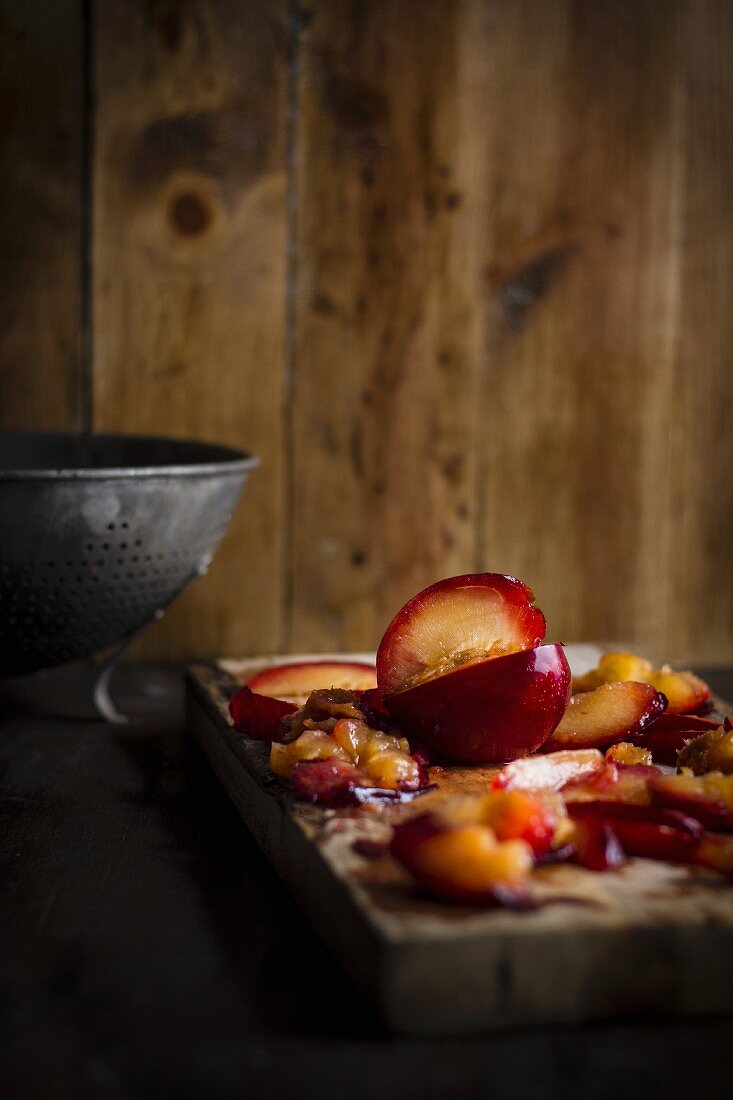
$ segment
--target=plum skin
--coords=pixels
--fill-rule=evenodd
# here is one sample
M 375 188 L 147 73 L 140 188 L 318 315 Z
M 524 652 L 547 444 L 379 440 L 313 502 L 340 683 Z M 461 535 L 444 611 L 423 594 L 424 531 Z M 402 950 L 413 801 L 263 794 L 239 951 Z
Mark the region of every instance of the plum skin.
M 572 677 L 562 645 L 542 645 L 535 648 L 472 663 L 384 698 L 385 706 L 404 730 L 450 761 L 469 764 L 500 764 L 535 751 L 549 738 L 562 717 L 570 697 Z

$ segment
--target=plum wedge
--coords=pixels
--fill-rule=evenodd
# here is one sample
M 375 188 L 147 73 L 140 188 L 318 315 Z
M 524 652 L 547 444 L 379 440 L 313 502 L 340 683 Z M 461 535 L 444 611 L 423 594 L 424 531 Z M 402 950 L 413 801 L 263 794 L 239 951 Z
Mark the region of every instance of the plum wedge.
M 695 818 L 707 827 L 724 831 L 733 830 L 733 776 L 714 772 L 701 776 L 693 776 L 685 774 L 660 776 L 651 782 L 650 789 L 653 801 L 658 805 L 681 811 Z
M 520 758 L 507 764 L 492 779 L 492 788 L 505 790 L 524 789 L 536 790 L 541 789 L 558 791 L 572 780 L 578 781 L 587 779 L 603 768 L 604 758 L 598 749 L 580 749 L 578 750 L 567 750 Z
M 668 698 L 668 714 L 688 714 L 702 710 L 709 706 L 711 695 L 709 685 L 688 670 L 676 671 L 666 664 L 656 669 L 649 660 L 633 654 L 624 652 L 608 652 L 601 657 L 597 667 L 574 679 L 573 690 L 576 694 L 593 690 L 606 683 L 631 681 L 649 683 Z
M 591 691 L 572 696 L 563 716 L 545 747 L 549 751 L 573 748 L 607 747 L 617 741 L 630 741 L 663 713 L 666 706 L 666 698 L 649 684 L 629 681 L 604 684 Z
M 299 702 L 303 702 L 314 690 L 334 688 L 356 691 L 364 691 L 376 688 L 376 674 L 374 666 L 363 662 L 333 661 L 308 661 L 278 665 L 262 670 L 247 681 L 247 688 L 261 695 Z
M 542 745 L 558 723 L 569 698 L 571 673 L 561 645 L 538 645 L 544 636 L 546 623 L 528 586 L 508 575 L 487 573 L 458 576 L 439 582 L 417 594 L 397 613 L 384 635 L 377 654 L 377 680 L 386 710 L 410 736 L 447 761 L 463 763 L 503 763 L 534 751 Z
M 586 823 L 592 819 L 609 826 L 626 855 L 675 862 L 693 862 L 698 844 L 703 834 L 703 827 L 695 818 L 678 811 L 651 806 L 596 801 L 569 804 L 568 809 L 571 818 Z

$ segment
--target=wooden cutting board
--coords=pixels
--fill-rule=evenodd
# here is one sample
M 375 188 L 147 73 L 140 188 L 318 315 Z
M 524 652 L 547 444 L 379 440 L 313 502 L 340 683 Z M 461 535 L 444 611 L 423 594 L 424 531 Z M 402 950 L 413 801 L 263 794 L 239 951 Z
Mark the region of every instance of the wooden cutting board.
M 535 909 L 525 912 L 452 907 L 420 897 L 403 871 L 386 855 L 368 859 L 353 848 L 356 840 L 384 841 L 390 835 L 390 822 L 425 810 L 456 791 L 484 790 L 492 768 L 454 768 L 435 778 L 439 788 L 404 806 L 332 811 L 295 802 L 268 771 L 268 747 L 231 730 L 227 703 L 238 684 L 279 658 L 194 665 L 188 671 L 188 726 L 243 819 L 316 928 L 390 1028 L 405 1032 L 457 1032 L 605 1018 L 629 1013 L 694 1014 L 733 1011 L 733 886 L 705 870 L 636 859 L 614 873 L 597 874 L 566 864 L 535 871 Z M 568 646 L 568 656 L 576 668 L 585 655 Z

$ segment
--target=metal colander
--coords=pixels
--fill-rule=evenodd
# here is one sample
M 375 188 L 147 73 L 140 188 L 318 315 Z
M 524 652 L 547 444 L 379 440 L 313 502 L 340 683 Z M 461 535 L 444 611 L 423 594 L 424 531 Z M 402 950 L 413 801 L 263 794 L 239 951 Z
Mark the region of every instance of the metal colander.
M 134 436 L 0 433 L 0 676 L 12 676 L 62 664 L 130 639 L 159 614 L 195 577 L 204 573 L 229 523 L 248 471 L 258 464 L 255 457 L 229 448 L 190 441 Z

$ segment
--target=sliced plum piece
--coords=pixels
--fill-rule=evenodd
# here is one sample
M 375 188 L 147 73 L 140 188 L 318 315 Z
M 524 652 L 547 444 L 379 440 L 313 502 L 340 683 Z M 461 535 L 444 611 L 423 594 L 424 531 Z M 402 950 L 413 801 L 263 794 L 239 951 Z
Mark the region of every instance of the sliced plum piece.
M 606 747 L 618 741 L 628 741 L 648 726 L 664 712 L 666 705 L 666 698 L 650 685 L 632 681 L 625 681 L 605 684 L 591 691 L 572 696 L 565 713 L 545 746 L 546 751 L 574 748 Z
M 269 741 L 277 740 L 283 731 L 280 726 L 281 720 L 287 717 L 298 709 L 294 704 L 286 701 L 267 697 L 254 692 L 247 686 L 237 692 L 230 701 L 229 708 L 234 727 L 237 731 L 254 738 Z
M 289 663 L 272 666 L 259 672 L 248 680 L 247 685 L 251 690 L 262 695 L 294 701 L 303 702 L 313 691 L 334 688 L 355 691 L 363 691 L 376 688 L 376 674 L 374 665 L 358 662 L 328 660 Z

